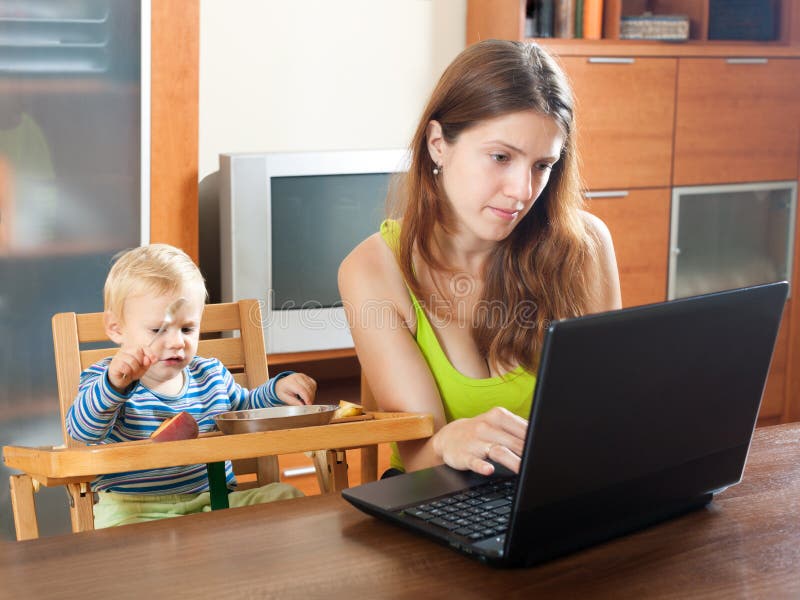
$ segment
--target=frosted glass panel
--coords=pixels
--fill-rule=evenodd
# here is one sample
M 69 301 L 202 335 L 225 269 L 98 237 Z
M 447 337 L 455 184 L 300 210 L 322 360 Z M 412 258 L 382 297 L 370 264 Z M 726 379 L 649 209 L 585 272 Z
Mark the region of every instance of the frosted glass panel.
M 670 269 L 669 298 L 675 298 L 769 282 L 790 279 L 794 214 L 796 202 L 796 184 L 792 182 L 685 188 L 676 188 L 673 192 L 672 248 Z
M 50 320 L 54 313 L 66 311 L 86 312 L 102 310 L 102 286 L 113 254 L 141 242 L 141 133 L 140 2 L 106 0 L 3 0 L 0 4 L 0 340 L 0 444 L 59 444 L 61 436 Z M 70 529 L 62 491 L 54 489 L 52 512 L 45 506 L 39 510 L 42 535 Z M 14 539 L 8 499 L 8 470 L 0 466 L 0 538 Z M 36 496 L 40 506 L 49 495 Z

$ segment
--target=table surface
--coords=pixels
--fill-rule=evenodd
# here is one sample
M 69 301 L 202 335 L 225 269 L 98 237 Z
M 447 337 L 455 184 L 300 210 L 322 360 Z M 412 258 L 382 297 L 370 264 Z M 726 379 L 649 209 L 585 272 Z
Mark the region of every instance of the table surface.
M 182 517 L 178 519 L 0 545 L 0 598 L 80 598 L 100 593 L 107 597 L 202 598 L 328 598 L 529 597 L 652 598 L 800 598 L 800 423 L 757 429 L 742 482 L 719 494 L 708 507 L 659 525 L 533 568 L 510 570 L 493 569 L 411 533 L 360 513 L 335 494 Z

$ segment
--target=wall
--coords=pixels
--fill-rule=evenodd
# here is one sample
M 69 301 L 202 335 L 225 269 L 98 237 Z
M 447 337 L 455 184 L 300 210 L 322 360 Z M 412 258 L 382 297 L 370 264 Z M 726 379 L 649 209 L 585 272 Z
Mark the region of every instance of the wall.
M 441 71 L 465 45 L 466 0 L 202 0 L 200 18 L 199 175 L 201 179 L 218 169 L 218 153 L 236 151 L 290 151 L 405 147 L 414 130 L 416 119 Z

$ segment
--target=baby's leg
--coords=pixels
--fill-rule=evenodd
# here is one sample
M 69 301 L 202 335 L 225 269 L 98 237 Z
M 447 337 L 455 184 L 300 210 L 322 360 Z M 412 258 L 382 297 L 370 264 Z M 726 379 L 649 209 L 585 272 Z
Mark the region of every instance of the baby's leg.
M 231 492 L 228 497 L 230 507 L 238 507 L 295 498 L 305 496 L 302 492 L 293 486 L 283 483 L 271 483 L 263 486 L 246 490 Z
M 144 522 L 174 517 L 200 512 L 209 503 L 208 494 L 181 494 L 157 496 L 142 494 L 126 494 L 103 492 L 98 492 L 99 501 L 94 507 L 94 523 L 96 529 Z

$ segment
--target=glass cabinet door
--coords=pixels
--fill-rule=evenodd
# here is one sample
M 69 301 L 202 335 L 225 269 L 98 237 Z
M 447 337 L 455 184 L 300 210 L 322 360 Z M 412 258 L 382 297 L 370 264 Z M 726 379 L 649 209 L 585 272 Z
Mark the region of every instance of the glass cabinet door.
M 149 124 L 142 100 L 149 102 L 149 59 L 142 61 L 142 51 L 149 57 L 149 42 L 142 47 L 141 39 L 149 39 L 149 2 L 121 2 L 113 0 L 4 0 L 0 4 L 0 340 L 0 444 L 47 445 L 62 443 L 50 318 L 56 313 L 102 311 L 102 286 L 112 258 L 118 251 L 146 242 L 147 175 L 149 160 Z M 37 498 L 41 535 L 70 530 L 63 490 L 42 489 Z M 14 539 L 8 488 L 9 471 L 0 465 L 0 538 Z M 52 496 L 53 511 L 47 509 L 48 497 Z
M 679 187 L 673 189 L 668 297 L 671 299 L 774 281 L 789 280 L 791 275 L 797 190 L 796 181 L 717 186 Z

